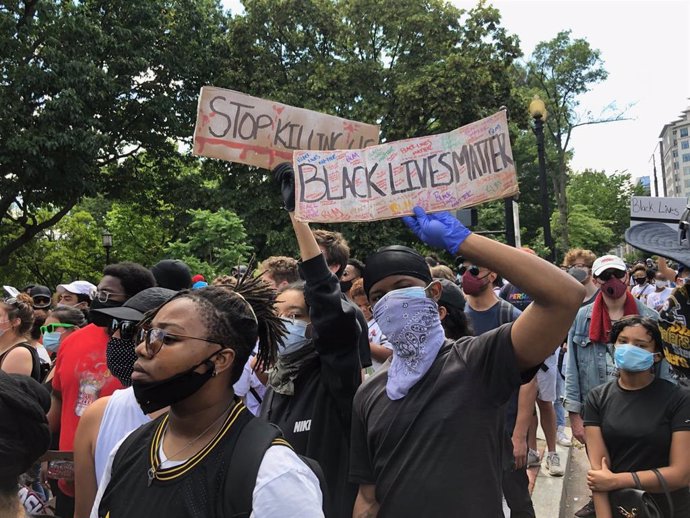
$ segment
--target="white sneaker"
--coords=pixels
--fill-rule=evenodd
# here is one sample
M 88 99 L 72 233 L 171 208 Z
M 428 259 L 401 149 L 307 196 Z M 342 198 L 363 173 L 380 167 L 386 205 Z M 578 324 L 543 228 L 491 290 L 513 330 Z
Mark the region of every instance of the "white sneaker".
M 541 459 L 539 456 L 538 452 L 530 448 L 528 450 L 526 467 L 531 467 L 540 466 L 541 464 Z
M 564 470 L 560 462 L 560 458 L 557 452 L 552 452 L 547 454 L 546 463 L 546 468 L 548 472 L 551 476 L 559 477 L 564 475 Z
M 565 430 L 561 427 L 559 427 L 557 433 L 557 443 L 562 446 L 567 447 L 568 447 L 572 446 L 572 442 L 565 432 Z

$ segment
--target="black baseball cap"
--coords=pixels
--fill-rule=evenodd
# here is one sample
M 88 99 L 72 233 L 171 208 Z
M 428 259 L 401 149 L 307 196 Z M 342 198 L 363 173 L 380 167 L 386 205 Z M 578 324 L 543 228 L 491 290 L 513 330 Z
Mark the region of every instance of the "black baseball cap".
M 52 302 L 51 298 L 52 294 L 49 288 L 45 286 L 41 285 L 35 285 L 28 289 L 28 293 L 31 297 L 33 301 L 33 307 L 37 309 L 42 309 L 50 307 Z
M 138 293 L 129 299 L 121 307 L 98 309 L 93 309 L 90 311 L 104 314 L 119 320 L 127 320 L 137 322 L 142 320 L 146 312 L 157 308 L 166 302 L 178 292 L 165 288 L 157 287 L 153 287 L 144 290 Z

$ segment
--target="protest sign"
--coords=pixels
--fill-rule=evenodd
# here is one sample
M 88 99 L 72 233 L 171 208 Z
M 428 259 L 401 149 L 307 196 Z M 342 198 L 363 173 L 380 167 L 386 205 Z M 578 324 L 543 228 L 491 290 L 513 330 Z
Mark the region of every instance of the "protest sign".
M 683 213 L 688 203 L 688 198 L 682 197 L 663 197 L 631 196 L 630 227 L 645 222 L 659 222 L 664 223 L 673 229 L 677 230 L 680 217 Z
M 324 150 L 362 148 L 379 143 L 379 126 L 366 124 L 254 97 L 235 91 L 207 86 L 201 88 L 198 105 L 197 120 L 194 135 L 194 154 L 270 169 L 281 162 L 292 161 L 293 150 L 309 149 Z
M 343 222 L 381 220 L 411 214 L 414 206 L 419 205 L 429 212 L 458 209 L 518 194 L 518 185 L 509 139 L 506 113 L 502 111 L 491 116 L 448 133 L 388 143 L 363 149 L 335 151 L 295 151 L 293 161 L 296 174 L 296 216 L 299 220 L 317 222 Z

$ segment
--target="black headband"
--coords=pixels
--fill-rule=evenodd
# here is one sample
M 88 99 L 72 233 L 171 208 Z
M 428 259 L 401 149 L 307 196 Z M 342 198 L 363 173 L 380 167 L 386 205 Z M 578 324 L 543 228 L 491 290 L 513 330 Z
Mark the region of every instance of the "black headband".
M 365 269 L 363 273 L 363 282 L 365 292 L 368 298 L 371 287 L 381 280 L 392 275 L 405 275 L 417 278 L 429 283 L 433 280 L 428 266 L 423 256 L 414 250 L 410 248 L 400 245 L 393 245 L 387 247 L 381 248 L 367 259 Z

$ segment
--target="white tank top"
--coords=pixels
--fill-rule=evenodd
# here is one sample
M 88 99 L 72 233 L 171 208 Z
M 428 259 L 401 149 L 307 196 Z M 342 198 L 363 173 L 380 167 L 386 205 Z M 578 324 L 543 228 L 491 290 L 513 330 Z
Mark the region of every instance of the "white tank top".
M 149 417 L 143 413 L 135 398 L 132 387 L 116 390 L 111 396 L 104 412 L 98 434 L 95 450 L 95 471 L 97 483 L 100 484 L 111 451 L 119 442 L 137 428 L 151 421 Z

